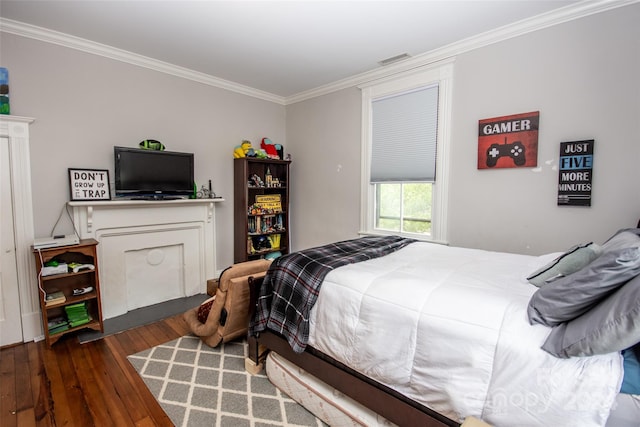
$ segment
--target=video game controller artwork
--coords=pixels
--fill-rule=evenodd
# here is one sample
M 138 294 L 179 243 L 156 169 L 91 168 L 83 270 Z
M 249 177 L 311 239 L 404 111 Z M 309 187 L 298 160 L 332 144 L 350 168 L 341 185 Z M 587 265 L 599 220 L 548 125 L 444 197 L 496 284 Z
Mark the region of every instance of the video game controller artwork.
M 486 163 L 487 167 L 495 167 L 499 159 L 506 156 L 511 158 L 516 166 L 522 166 L 526 164 L 525 148 L 522 142 L 518 141 L 511 143 L 507 143 L 507 139 L 505 136 L 505 144 L 491 144 L 486 153 Z
M 526 113 L 481 120 L 479 122 L 478 153 L 478 169 L 526 167 L 536 167 L 537 163 L 539 116 L 539 112 Z

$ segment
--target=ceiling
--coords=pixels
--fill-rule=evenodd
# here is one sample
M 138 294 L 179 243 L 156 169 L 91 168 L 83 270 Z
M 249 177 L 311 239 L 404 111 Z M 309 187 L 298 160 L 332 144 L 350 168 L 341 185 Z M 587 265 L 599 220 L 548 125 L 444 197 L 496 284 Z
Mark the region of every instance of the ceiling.
M 341 1 L 162 1 L 150 0 L 68 1 L 0 0 L 0 15 L 5 28 L 15 21 L 78 37 L 264 92 L 283 99 L 381 68 L 379 61 L 405 53 L 416 57 L 462 40 L 540 15 L 576 7 L 585 3 L 572 0 L 435 1 L 369 1 L 363 0 Z

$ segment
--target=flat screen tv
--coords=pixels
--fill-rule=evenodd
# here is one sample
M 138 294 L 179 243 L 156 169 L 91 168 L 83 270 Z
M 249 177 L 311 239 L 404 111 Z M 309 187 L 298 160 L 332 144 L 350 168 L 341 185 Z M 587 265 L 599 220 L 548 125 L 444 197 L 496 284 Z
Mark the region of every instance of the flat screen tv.
M 115 191 L 116 197 L 128 197 L 148 199 L 169 199 L 193 194 L 194 188 L 194 153 L 186 153 L 166 151 L 158 151 L 114 146 L 115 175 Z

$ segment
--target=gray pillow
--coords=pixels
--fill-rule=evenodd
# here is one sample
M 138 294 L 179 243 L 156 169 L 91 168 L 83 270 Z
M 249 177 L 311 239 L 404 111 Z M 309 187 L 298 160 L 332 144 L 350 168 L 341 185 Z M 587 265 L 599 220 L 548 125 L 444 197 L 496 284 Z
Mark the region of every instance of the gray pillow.
M 584 313 L 592 306 L 607 296 L 623 284 L 640 273 L 640 248 L 634 247 L 604 253 L 590 264 L 574 274 L 561 278 L 538 289 L 529 301 L 528 310 L 528 316 L 531 324 L 538 323 L 551 327 L 573 319 Z
M 600 256 L 602 252 L 600 246 L 592 242 L 585 244 L 577 245 L 571 248 L 566 252 L 548 264 L 531 274 L 527 279 L 529 282 L 538 287 L 551 282 L 561 277 L 567 276 L 578 271 Z
M 624 350 L 640 342 L 640 279 L 638 275 L 590 310 L 577 318 L 554 327 L 543 345 L 542 349 L 555 356 L 562 358 L 587 356 Z
M 607 252 L 631 247 L 636 247 L 640 246 L 640 229 L 624 229 L 620 230 L 605 242 L 602 246 L 603 251 Z

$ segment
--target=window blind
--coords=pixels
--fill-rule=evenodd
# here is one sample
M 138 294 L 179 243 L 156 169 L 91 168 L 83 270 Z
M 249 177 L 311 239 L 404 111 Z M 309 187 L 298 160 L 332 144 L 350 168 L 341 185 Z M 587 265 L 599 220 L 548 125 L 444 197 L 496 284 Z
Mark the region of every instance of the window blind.
M 375 99 L 372 103 L 372 140 L 371 183 L 388 182 L 413 181 L 431 182 L 435 181 L 436 163 L 436 150 L 438 103 L 438 86 L 434 85 L 382 98 Z

